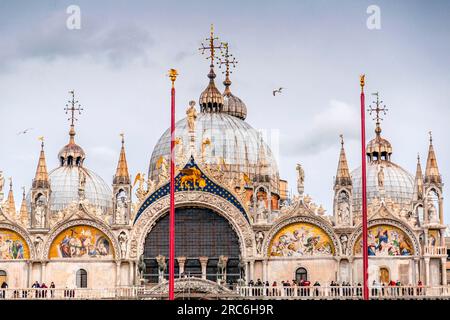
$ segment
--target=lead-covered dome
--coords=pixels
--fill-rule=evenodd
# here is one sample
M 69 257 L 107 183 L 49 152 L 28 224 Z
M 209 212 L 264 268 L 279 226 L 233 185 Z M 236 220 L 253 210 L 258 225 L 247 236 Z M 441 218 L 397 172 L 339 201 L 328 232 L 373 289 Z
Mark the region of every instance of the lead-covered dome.
M 409 205 L 412 201 L 414 189 L 414 179 L 412 175 L 399 166 L 389 161 L 382 160 L 377 162 L 369 162 L 367 165 L 367 198 L 369 203 L 376 198 L 380 198 L 380 191 L 378 175 L 381 169 L 383 172 L 384 177 L 383 184 L 385 198 L 390 198 L 394 203 L 399 204 L 403 207 Z M 353 209 L 360 212 L 362 204 L 362 187 L 361 166 L 353 171 L 351 174 L 353 189 Z
M 278 191 L 279 174 L 276 162 L 270 149 L 263 139 L 262 134 L 253 128 L 246 122 L 234 116 L 220 112 L 198 113 L 195 125 L 195 152 L 197 157 L 196 161 L 210 164 L 225 163 L 223 169 L 225 178 L 239 178 L 240 173 L 246 173 L 252 181 L 261 181 L 270 182 L 274 192 Z M 149 169 L 149 177 L 156 182 L 161 169 L 158 163 L 162 156 L 168 162 L 170 155 L 170 130 L 166 130 L 157 143 L 152 154 Z M 176 154 L 179 158 L 180 147 L 185 158 L 190 154 L 190 137 L 187 119 L 185 118 L 176 123 L 175 137 L 182 139 L 182 144 L 177 145 Z
M 82 171 L 86 179 L 84 190 L 84 196 L 90 204 L 94 205 L 102 209 L 105 213 L 111 211 L 113 206 L 111 196 L 112 198 L 112 192 L 109 187 L 102 178 L 92 171 L 86 168 L 79 166 L 60 166 L 49 173 L 51 191 L 50 204 L 50 210 L 54 212 L 62 210 L 74 201 L 79 201 L 79 194 L 80 174 Z

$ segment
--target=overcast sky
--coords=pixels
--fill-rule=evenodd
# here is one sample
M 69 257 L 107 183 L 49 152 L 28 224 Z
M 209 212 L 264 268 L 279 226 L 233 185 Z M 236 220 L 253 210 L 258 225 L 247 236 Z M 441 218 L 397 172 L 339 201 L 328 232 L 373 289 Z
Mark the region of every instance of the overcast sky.
M 339 134 L 344 133 L 349 164 L 352 169 L 360 166 L 359 125 L 359 74 L 366 73 L 366 89 L 368 93 L 378 91 L 389 110 L 382 125 L 383 135 L 393 144 L 393 160 L 414 175 L 417 153 L 421 155 L 424 170 L 428 145 L 428 131 L 432 129 L 439 167 L 445 182 L 450 175 L 450 147 L 448 143 L 450 111 L 450 2 L 444 1 L 218 1 L 32 1 L 2 0 L 0 4 L 0 166 L 6 177 L 13 176 L 16 201 L 20 201 L 20 186 L 29 188 L 36 168 L 39 149 L 38 136 L 45 136 L 48 169 L 57 167 L 57 152 L 68 142 L 68 121 L 63 109 L 72 88 L 85 109 L 77 124 L 77 141 L 88 153 L 85 165 L 111 183 L 120 150 L 120 132 L 125 132 L 130 173 L 147 172 L 151 153 L 158 139 L 170 123 L 169 104 L 170 81 L 165 76 L 169 68 L 177 68 L 180 74 L 177 84 L 177 119 L 183 118 L 189 100 L 196 100 L 207 84 L 208 63 L 197 50 L 202 40 L 208 36 L 210 23 L 214 23 L 217 35 L 229 44 L 239 63 L 232 75 L 232 91 L 247 103 L 247 120 L 253 127 L 279 133 L 279 143 L 272 146 L 278 157 L 280 175 L 289 181 L 291 190 L 295 190 L 295 163 L 302 163 L 306 173 L 305 192 L 332 213 L 333 182 L 339 154 Z M 66 26 L 68 5 L 78 5 L 81 10 L 81 30 L 69 30 Z M 381 29 L 370 30 L 365 23 L 369 16 L 366 10 L 371 4 L 381 8 Z M 373 137 L 374 124 L 368 115 L 368 140 Z M 286 88 L 282 95 L 272 97 L 272 89 L 281 86 Z M 445 201 L 446 223 L 450 222 L 450 204 Z M 221 76 L 218 71 L 217 85 L 222 91 Z M 16 134 L 27 128 L 34 128 L 24 135 Z

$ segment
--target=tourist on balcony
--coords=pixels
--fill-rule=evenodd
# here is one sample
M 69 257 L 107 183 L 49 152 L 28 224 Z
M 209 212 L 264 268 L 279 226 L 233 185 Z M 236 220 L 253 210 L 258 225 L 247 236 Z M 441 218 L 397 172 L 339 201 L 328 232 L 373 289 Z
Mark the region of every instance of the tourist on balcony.
M 45 283 L 42 283 L 40 287 L 40 288 L 44 290 L 41 290 L 41 295 L 43 298 L 47 298 L 47 288 L 48 288 Z
M 6 299 L 6 290 L 2 290 L 0 292 L 0 298 L 4 299 L 5 297 Z M 8 284 L 4 281 L 1 285 L 1 287 L 2 289 L 6 289 L 8 288 Z
M 40 293 L 39 291 L 40 285 L 38 281 L 35 281 L 35 282 L 32 286 L 33 289 L 36 289 L 34 290 L 35 292 L 35 298 L 40 298 Z
M 319 296 L 319 289 L 317 288 L 315 288 L 314 292 L 314 296 Z M 320 283 L 318 281 L 314 281 L 316 282 L 312 285 L 315 287 L 320 287 Z
M 55 288 L 55 285 L 53 281 L 52 281 L 50 285 L 51 291 L 50 289 L 51 297 L 52 298 L 54 298 L 54 290 L 51 290 Z

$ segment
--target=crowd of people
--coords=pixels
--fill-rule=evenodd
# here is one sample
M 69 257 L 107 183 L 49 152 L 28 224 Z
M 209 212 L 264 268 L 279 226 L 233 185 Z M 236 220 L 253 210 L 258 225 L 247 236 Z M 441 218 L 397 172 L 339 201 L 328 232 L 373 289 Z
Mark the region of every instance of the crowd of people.
M 321 289 L 321 285 L 319 281 L 315 281 L 311 286 L 311 281 L 305 280 L 284 280 L 279 283 L 275 281 L 270 285 L 269 281 L 264 282 L 259 279 L 255 283 L 252 279 L 248 284 L 248 295 L 257 296 L 319 296 L 326 296 L 362 297 L 363 293 L 362 283 L 358 283 L 353 285 L 349 282 L 344 281 L 340 283 L 332 281 Z M 392 280 L 387 283 L 379 283 L 374 280 L 370 287 L 370 295 L 374 297 L 393 296 L 403 296 L 424 295 L 424 287 L 421 281 L 418 281 L 417 286 L 403 284 L 399 281 Z
M 55 285 L 53 281 L 48 287 L 45 283 L 40 283 L 36 281 L 32 284 L 31 289 L 23 289 L 19 290 L 17 289 L 12 292 L 13 298 L 33 298 L 31 297 L 38 298 L 49 298 L 47 297 L 54 298 L 55 296 Z M 6 298 L 6 290 L 8 286 L 7 282 L 3 282 L 1 285 L 0 294 L 0 298 Z M 70 297 L 70 293 L 65 291 L 64 296 L 66 297 Z M 66 290 L 69 291 L 74 291 L 72 290 Z

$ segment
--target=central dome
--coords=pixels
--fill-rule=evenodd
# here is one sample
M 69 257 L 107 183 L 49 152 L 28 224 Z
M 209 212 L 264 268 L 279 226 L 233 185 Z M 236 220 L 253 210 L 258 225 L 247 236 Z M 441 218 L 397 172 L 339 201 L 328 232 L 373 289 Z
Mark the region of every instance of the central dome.
M 203 112 L 198 114 L 195 126 L 195 145 L 196 161 L 211 165 L 225 163 L 223 169 L 225 179 L 239 179 L 240 173 L 245 173 L 253 182 L 260 181 L 270 182 L 274 191 L 278 192 L 279 173 L 276 162 L 269 147 L 263 140 L 261 134 L 244 121 L 234 116 L 220 112 Z M 166 130 L 157 143 L 152 154 L 149 169 L 149 176 L 152 180 L 157 181 L 160 170 L 157 165 L 159 158 L 164 157 L 168 162 L 170 155 L 170 130 Z M 185 118 L 176 123 L 175 137 L 182 139 L 182 144 L 178 145 L 175 153 L 177 158 L 181 145 L 184 158 L 190 154 L 190 139 L 187 119 Z M 203 144 L 208 140 L 210 144 Z

